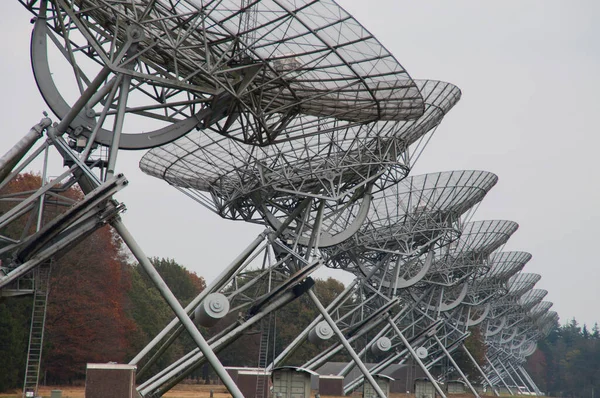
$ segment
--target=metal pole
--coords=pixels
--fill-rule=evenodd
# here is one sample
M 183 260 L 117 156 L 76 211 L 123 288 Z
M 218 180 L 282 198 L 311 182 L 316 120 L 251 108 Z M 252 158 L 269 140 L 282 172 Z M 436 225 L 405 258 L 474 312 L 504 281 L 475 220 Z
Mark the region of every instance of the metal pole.
M 299 334 L 295 338 L 273 361 L 267 368 L 271 369 L 287 359 L 300 345 L 307 337 L 309 333 L 323 318 L 320 314 Z M 354 288 L 359 284 L 360 280 L 356 277 L 345 289 L 345 290 L 336 297 L 327 307 L 328 312 L 336 307 L 352 293 Z M 320 356 L 329 355 L 325 352 L 314 358 L 313 358 L 305 363 L 303 367 L 314 368 L 313 364 L 318 362 Z M 364 279 L 369 279 L 376 272 L 379 267 L 374 267 Z M 399 317 L 405 310 L 406 308 L 399 313 L 395 318 Z M 331 351 L 336 350 L 336 348 L 330 347 Z
M 0 289 L 21 277 L 34 268 L 44 262 L 57 253 L 71 245 L 87 233 L 97 228 L 99 222 L 92 218 L 90 219 L 79 223 L 75 229 L 52 245 L 35 254 L 31 259 L 21 264 L 16 268 L 12 270 L 6 275 L 0 278 Z
M 11 181 L 18 175 L 35 159 L 43 152 L 48 145 L 50 144 L 46 141 L 33 151 L 23 162 L 13 169 L 11 173 L 4 178 L 0 183 L 0 191 Z
M 515 386 L 516 387 L 518 388 L 518 384 L 514 378 L 513 378 L 511 374 L 505 366 L 502 361 L 499 361 L 500 366 L 504 369 L 509 378 L 511 379 Z
M 388 358 L 371 368 L 372 373 L 380 373 L 390 366 L 392 363 L 397 362 L 399 358 L 403 358 L 397 364 L 403 364 L 407 359 L 407 355 L 409 352 L 408 348 L 405 348 L 401 351 L 396 353 L 389 356 Z M 362 377 L 357 377 L 357 378 L 348 383 L 344 387 L 344 392 L 347 393 L 357 387 L 362 381 Z M 414 340 L 412 344 L 420 344 L 426 339 L 424 336 L 420 336 L 420 337 Z M 392 322 L 396 320 L 398 316 L 394 316 L 391 320 Z
M 405 355 L 409 350 L 405 349 L 400 352 L 392 355 L 380 363 L 371 368 L 372 373 L 375 374 L 380 373 L 384 370 L 394 362 Z M 358 377 L 344 385 L 344 393 L 347 394 L 351 391 L 355 389 L 364 381 L 364 377 L 358 375 Z M 397 364 L 403 364 L 406 358 L 404 358 Z
M 114 174 L 119 147 L 120 139 L 123 128 L 124 120 L 129 92 L 131 77 L 129 76 L 124 76 L 120 85 L 118 109 L 114 124 L 113 135 L 110 148 L 107 168 L 106 179 L 111 178 Z
M 440 340 L 438 336 L 434 334 L 434 338 L 436 342 L 450 361 L 455 368 L 456 369 L 471 391 L 477 398 L 481 398 L 480 397 L 478 393 L 471 384 L 466 376 L 462 371 L 451 355 L 447 350 L 443 343 Z
M 519 364 L 518 368 L 524 377 L 528 380 L 530 384 L 534 389 L 537 395 L 542 395 L 542 393 L 538 386 L 536 384 L 525 369 L 521 366 Z
M 446 398 L 446 396 L 442 390 L 433 376 L 418 356 L 406 338 L 401 331 L 394 322 L 390 318 L 390 324 L 402 341 L 405 346 L 431 382 L 438 393 L 442 398 Z
M 53 122 L 48 118 L 43 118 L 37 125 L 33 126 L 27 134 L 22 138 L 7 152 L 0 158 L 0 184 L 7 177 L 18 163 L 32 147 L 38 139 L 42 137 L 43 130 L 50 126 Z
M 514 395 L 514 394 L 510 388 L 504 380 L 501 375 L 498 371 L 494 366 L 487 356 L 486 355 L 486 360 L 493 370 L 497 375 L 500 381 L 505 387 L 508 391 L 509 391 L 510 395 Z
M 307 337 L 310 331 L 323 319 L 322 315 L 319 315 L 299 334 L 295 338 L 273 361 L 267 368 L 270 370 L 286 360 L 300 345 Z M 350 294 L 358 282 L 356 278 L 341 294 L 339 294 L 327 308 L 328 311 L 333 308 Z
M 528 388 L 530 387 L 523 379 L 519 373 L 509 361 L 509 366 L 525 388 L 527 388 L 529 394 L 532 391 Z
M 185 308 L 186 313 L 188 313 L 197 307 L 204 298 L 209 294 L 219 289 L 225 281 L 229 279 L 237 270 L 239 267 L 260 244 L 265 239 L 266 231 L 259 235 L 224 271 Z M 179 318 L 176 317 L 143 349 L 128 363 L 132 365 L 136 365 L 174 328 L 180 324 Z
M 66 131 L 70 124 L 76 117 L 79 113 L 86 105 L 111 72 L 109 67 L 105 66 L 94 79 L 80 97 L 70 109 L 60 122 L 54 129 L 54 134 L 60 135 Z
M 377 334 L 373 337 L 370 340 L 361 351 L 360 351 L 358 355 L 361 356 L 369 349 L 372 343 L 377 341 L 381 337 L 385 335 L 388 331 L 390 327 L 389 323 L 388 325 L 383 326 Z M 352 337 L 358 337 L 363 335 L 371 330 L 381 322 L 386 320 L 383 316 L 374 322 L 358 334 Z M 354 366 L 353 362 L 349 362 L 338 374 L 342 376 L 347 376 L 352 370 Z M 392 317 L 394 321 L 401 317 L 408 309 L 409 307 L 405 307 Z
M 483 370 L 474 358 L 470 352 L 464 344 L 460 345 L 464 351 L 478 370 L 484 379 L 490 387 L 492 390 L 495 396 L 499 396 L 498 392 L 496 390 Z
M 234 398 L 245 398 L 231 377 L 225 369 L 206 341 L 177 299 L 173 294 L 138 244 L 120 219 L 111 222 L 111 224 L 117 231 L 145 271 L 154 283 L 163 297 L 173 310 L 197 345 Z
M 327 311 L 320 302 L 311 288 L 307 293 L 310 298 L 317 307 L 319 311 L 342 343 L 352 358 L 379 396 L 381 398 L 387 398 L 385 394 L 376 382 L 371 374 L 354 350 Z
M 80 159 L 85 162 L 88 159 L 89 155 L 93 148 L 95 139 L 105 120 L 108 112 L 112 104 L 118 88 L 122 77 L 122 75 L 120 75 L 112 79 L 112 84 L 108 84 L 103 87 L 111 86 L 111 88 L 105 101 L 105 105 L 102 110 L 88 138 L 87 144 L 84 149 L 80 155 Z M 90 107 L 94 107 L 94 98 L 92 97 L 88 103 Z M 95 95 L 97 95 L 104 90 L 100 89 Z
M 168 373 L 164 370 L 154 376 L 148 381 L 144 383 L 145 387 L 138 390 L 144 395 L 150 392 L 155 392 L 160 387 L 160 394 L 164 394 L 178 382 L 182 380 L 192 371 L 204 363 L 205 358 L 197 349 L 193 349 L 194 355 L 185 361 L 179 360 L 176 368 L 169 366 L 170 371 Z M 214 351 L 218 352 L 232 342 L 246 330 L 269 314 L 296 298 L 294 291 L 287 291 L 252 317 L 247 320 L 216 340 L 211 342 L 210 346 Z
M 42 195 L 58 184 L 72 172 L 75 168 L 71 168 L 49 183 L 42 186 L 36 192 L 20 202 L 19 204 L 11 209 L 5 213 L 0 217 L 0 228 L 11 222 L 16 218 L 22 214 L 21 211 L 34 202 Z
M 39 205 L 37 222 L 36 227 L 36 232 L 40 230 L 42 226 L 44 210 L 45 202 L 45 192 L 40 197 L 40 201 Z M 46 182 L 47 177 L 48 161 L 49 149 L 47 145 L 44 152 L 43 167 L 41 179 L 41 185 L 43 186 Z
M 311 360 L 310 363 L 304 365 L 301 367 L 314 370 L 344 348 L 342 344 L 338 343 L 331 346 L 321 354 Z M 380 324 L 384 319 L 380 317 L 371 321 L 372 322 L 346 340 L 351 343 L 362 337 Z M 377 340 L 377 338 L 372 338 L 361 351 L 356 354 L 360 357 L 362 357 L 370 346 L 372 342 Z M 345 373 L 344 369 L 337 374 L 340 376 L 346 376 L 349 371 Z M 355 365 L 353 361 L 351 361 L 346 365 L 353 369 Z

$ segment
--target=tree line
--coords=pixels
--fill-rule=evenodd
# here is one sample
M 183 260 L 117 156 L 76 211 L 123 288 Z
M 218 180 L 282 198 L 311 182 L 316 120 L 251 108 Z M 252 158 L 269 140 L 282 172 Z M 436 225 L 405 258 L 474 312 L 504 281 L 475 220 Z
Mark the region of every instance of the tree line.
M 71 248 L 52 265 L 46 318 L 41 377 L 41 381 L 51 385 L 77 383 L 84 380 L 86 363 L 126 362 L 132 358 L 175 316 L 140 266 L 130 260 L 119 238 L 109 226 L 105 226 Z M 0 297 L 0 391 L 22 387 L 27 357 L 32 308 L 32 296 Z M 304 298 L 300 298 L 268 318 L 266 328 L 273 334 L 271 340 L 274 349 L 279 351 L 317 315 L 316 309 Z M 206 287 L 205 279 L 169 258 L 151 258 L 152 263 L 184 307 Z M 256 328 L 249 331 L 219 355 L 226 365 L 257 366 L 261 330 Z M 19 195 L 25 197 L 41 185 L 40 175 L 22 173 L 0 192 L 11 200 L 0 200 L 0 216 L 11 209 Z M 154 366 L 163 367 L 195 347 L 190 337 L 184 332 Z M 0 230 L 0 234 L 17 240 L 26 233 L 35 232 L 26 213 L 18 219 Z M 315 289 L 326 306 L 344 287 L 341 283 L 333 279 L 316 280 Z M 47 200 L 43 218 L 48 221 L 65 211 L 66 206 L 54 200 Z M 82 193 L 73 187 L 61 193 L 67 203 L 81 198 Z M 292 360 L 301 361 L 315 355 L 322 347 L 308 347 Z M 210 329 L 201 329 L 207 338 L 217 333 L 226 321 Z M 0 263 L 7 264 L 11 260 L 10 251 L 0 251 Z M 211 372 L 205 368 L 194 373 L 196 377 L 208 378 Z
M 538 343 L 538 349 L 529 357 L 526 365 L 528 371 L 540 389 L 550 396 L 589 398 L 600 396 L 600 329 L 597 322 L 591 329 L 586 325 L 581 326 L 576 320 L 572 319 L 562 326 L 556 326 L 547 337 Z
M 64 257 L 53 267 L 47 315 L 41 376 L 41 381 L 51 385 L 81 383 L 85 378 L 86 363 L 126 363 L 138 352 L 165 326 L 173 319 L 174 315 L 139 265 L 127 262 L 109 228 L 105 226 Z M 26 361 L 32 305 L 32 296 L 1 299 L 0 308 L 0 358 L 3 358 L 0 375 L 0 392 L 22 387 Z M 300 298 L 276 313 L 267 321 L 273 347 L 278 352 L 302 330 L 317 314 L 305 298 Z M 205 280 L 171 259 L 153 258 L 150 260 L 184 307 L 205 288 Z M 257 366 L 261 329 L 257 327 L 247 333 L 218 355 L 226 366 Z M 195 347 L 190 337 L 184 332 L 154 366 L 162 368 Z M 345 287 L 339 282 L 331 278 L 326 280 L 317 280 L 315 287 L 327 304 Z M 301 362 L 317 354 L 322 347 L 310 345 L 293 358 L 293 362 Z M 213 375 L 212 370 L 205 367 L 193 373 L 193 377 L 207 379 Z M 201 329 L 207 338 L 218 333 L 227 320 L 210 329 Z
M 125 363 L 144 347 L 174 316 L 172 312 L 141 268 L 126 255 L 119 238 L 107 226 L 100 229 L 66 253 L 52 267 L 41 378 L 48 384 L 78 383 L 84 380 L 86 363 L 118 362 Z M 596 323 L 591 330 L 585 325 L 580 326 L 574 319 L 562 326 L 556 326 L 545 339 L 539 342 L 538 349 L 528 360 L 527 368 L 539 387 L 551 396 L 582 397 L 600 396 L 600 330 Z M 282 351 L 319 313 L 307 297 L 302 296 L 266 319 L 264 324 L 248 331 L 218 355 L 226 366 L 257 366 L 261 331 L 267 330 L 271 333 L 269 357 Z M 0 391 L 22 387 L 26 362 L 32 307 L 32 296 L 18 297 L 0 297 Z M 184 307 L 206 287 L 204 279 L 170 258 L 152 258 L 152 262 Z M 316 281 L 314 289 L 325 306 L 345 289 L 342 283 L 332 278 Z M 155 366 L 163 367 L 196 346 L 184 332 Z M 40 186 L 40 177 L 33 174 L 23 174 L 10 183 L 0 194 L 32 191 Z M 300 365 L 324 349 L 327 343 L 321 345 L 305 344 L 288 360 L 287 364 Z M 479 330 L 475 328 L 465 343 L 481 365 L 485 354 L 485 346 Z M 0 230 L 0 234 L 17 239 L 28 226 L 27 218 L 24 214 L 19 221 Z M 477 375 L 472 363 L 458 351 L 456 359 L 466 374 Z M 44 216 L 50 220 L 63 210 L 48 201 Z M 225 321 L 210 329 L 202 329 L 203 334 L 210 338 L 229 322 Z M 208 379 L 212 374 L 207 366 L 193 373 L 194 377 Z M 81 193 L 72 187 L 62 195 L 76 199 L 81 198 Z M 9 202 L 0 201 L 0 216 L 13 205 Z M 347 361 L 347 355 L 341 353 L 332 360 Z M 0 262 L 10 262 L 6 254 L 0 254 Z M 366 361 L 377 361 L 375 356 Z

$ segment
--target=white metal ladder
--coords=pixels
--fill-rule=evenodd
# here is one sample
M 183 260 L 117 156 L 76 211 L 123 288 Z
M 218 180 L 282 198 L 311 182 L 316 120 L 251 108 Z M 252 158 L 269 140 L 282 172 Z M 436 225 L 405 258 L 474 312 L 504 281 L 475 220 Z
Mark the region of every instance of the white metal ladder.
M 42 356 L 43 342 L 49 286 L 51 267 L 51 263 L 46 263 L 36 268 L 34 278 L 35 282 L 34 294 L 27 360 L 24 382 L 23 393 L 23 397 L 33 397 L 37 396 L 41 360 Z

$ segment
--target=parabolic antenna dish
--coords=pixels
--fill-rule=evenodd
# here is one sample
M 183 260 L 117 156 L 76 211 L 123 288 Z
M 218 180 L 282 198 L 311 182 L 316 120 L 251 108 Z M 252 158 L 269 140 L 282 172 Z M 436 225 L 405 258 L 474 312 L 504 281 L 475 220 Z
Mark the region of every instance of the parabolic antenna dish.
M 480 279 L 488 281 L 492 280 L 500 282 L 506 282 L 511 277 L 523 269 L 526 264 L 531 260 L 532 256 L 530 253 L 519 251 L 509 251 L 505 252 L 501 252 L 493 253 L 490 257 L 490 270 Z
M 424 282 L 435 283 L 445 285 L 450 285 L 462 282 L 475 272 L 486 272 L 489 268 L 489 256 L 496 250 L 506 243 L 510 237 L 518 228 L 518 224 L 512 221 L 502 220 L 485 220 L 465 223 L 460 238 L 441 249 L 434 259 L 430 272 L 424 277 Z
M 150 151 L 141 159 L 140 166 L 144 172 L 167 181 L 172 185 L 209 193 L 211 198 L 215 198 L 214 211 L 227 218 L 243 217 L 243 213 L 237 216 L 228 212 L 227 206 L 234 206 L 257 190 L 280 189 L 292 192 L 297 191 L 316 196 L 325 196 L 337 199 L 343 189 L 330 187 L 341 185 L 346 188 L 354 180 L 373 179 L 374 172 L 369 173 L 369 167 L 378 167 L 387 160 L 388 165 L 401 162 L 404 150 L 416 142 L 440 122 L 443 116 L 460 99 L 460 89 L 448 83 L 427 80 L 417 81 L 418 85 L 428 92 L 428 109 L 437 110 L 435 115 L 427 114 L 428 121 L 398 122 L 347 123 L 333 118 L 316 118 L 304 115 L 298 115 L 286 125 L 284 135 L 290 135 L 288 140 L 267 147 L 255 148 L 231 141 L 209 131 L 192 133 L 172 143 Z M 302 139 L 292 139 L 299 135 L 305 135 Z
M 141 1 L 100 0 L 93 2 L 77 0 L 25 2 L 38 19 L 32 45 L 34 72 L 43 96 L 52 110 L 62 119 L 69 107 L 60 82 L 55 82 L 47 57 L 49 46 L 53 46 L 72 66 L 74 83 L 84 88 L 103 67 L 111 71 L 101 92 L 107 96 L 116 76 L 125 76 L 132 81 L 129 88 L 133 95 L 128 104 L 128 113 L 169 123 L 179 123 L 177 131 L 145 133 L 142 138 L 126 135 L 122 137 L 123 147 L 132 149 L 153 147 L 177 138 L 197 126 L 204 127 L 211 125 L 221 134 L 250 144 L 265 145 L 278 141 L 285 126 L 298 114 L 327 117 L 358 123 L 377 120 L 395 121 L 416 119 L 423 115 L 425 108 L 420 90 L 402 66 L 369 32 L 332 0 L 219 0 Z M 96 114 L 89 106 L 72 124 L 72 128 L 83 128 L 85 135 L 95 122 Z M 97 137 L 98 142 L 108 144 L 111 132 L 102 128 Z
M 530 319 L 534 321 L 540 318 L 552 308 L 553 304 L 552 302 L 544 301 L 543 301 L 536 305 L 530 310 L 528 315 Z
M 512 313 L 518 313 L 524 309 L 521 298 L 526 294 L 533 289 L 535 285 L 542 277 L 538 274 L 520 272 L 511 277 L 507 283 L 508 287 L 508 290 L 506 294 L 492 303 L 492 316 L 496 318 L 502 316 L 510 315 Z M 542 299 L 540 297 L 539 300 L 534 305 Z
M 537 324 L 539 329 L 541 333 L 544 337 L 548 335 L 552 329 L 556 327 L 558 323 L 559 318 L 558 314 L 554 311 L 549 311 L 543 315 L 537 320 Z
M 458 238 L 458 222 L 461 216 L 482 199 L 495 184 L 498 178 L 493 174 L 483 171 L 457 171 L 434 173 L 410 177 L 393 186 L 373 195 L 372 202 L 367 218 L 353 239 L 326 250 L 327 258 L 326 266 L 359 272 L 363 275 L 369 275 L 372 269 L 377 268 L 376 274 L 372 276 L 388 287 L 394 286 L 406 287 L 431 260 L 425 255 L 433 246 L 440 247 Z M 422 252 L 418 248 L 425 248 Z
M 510 251 L 506 252 L 501 252 L 493 253 L 489 259 L 489 270 L 484 274 L 475 278 L 470 285 L 469 292 L 466 300 L 472 305 L 479 304 L 495 297 L 499 298 L 507 293 L 508 289 L 507 284 L 508 279 L 522 270 L 532 257 L 529 253 L 518 251 Z
M 372 203 L 367 219 L 356 238 L 357 245 L 375 249 L 394 251 L 409 252 L 422 245 L 442 236 L 449 231 L 450 235 L 443 243 L 456 239 L 455 223 L 459 221 L 460 217 L 482 199 L 497 181 L 497 176 L 492 173 L 481 171 L 462 170 L 427 174 L 410 177 L 378 194 L 373 196 Z
M 535 285 L 541 278 L 540 274 L 528 273 L 524 273 L 522 272 L 515 275 L 509 279 L 508 284 L 509 290 L 508 295 L 514 298 L 522 297 L 527 291 L 532 290 Z
M 546 290 L 540 289 L 533 289 L 528 291 L 519 298 L 519 303 L 524 310 L 527 311 L 531 310 L 534 306 L 538 304 L 545 298 L 548 293 Z
M 519 228 L 516 222 L 504 220 L 486 220 L 471 222 L 465 224 L 460 239 L 450 245 L 449 251 L 451 257 L 459 257 L 463 259 L 467 259 L 471 256 L 478 259 L 482 257 L 488 257 L 496 250 L 506 243 L 512 234 Z
M 267 222 L 276 227 L 307 197 L 325 201 L 326 211 L 322 226 L 321 246 L 328 246 L 348 238 L 360 226 L 368 208 L 368 201 L 363 204 L 362 197 L 376 186 L 376 191 L 397 183 L 406 176 L 411 164 L 407 149 L 438 124 L 443 116 L 460 98 L 460 91 L 451 84 L 435 81 L 416 81 L 428 93 L 426 97 L 434 110 L 426 114 L 427 122 L 419 119 L 414 122 L 380 121 L 365 123 L 346 122 L 331 118 L 318 119 L 312 116 L 296 115 L 284 129 L 291 131 L 290 139 L 263 147 L 247 145 L 227 138 L 212 129 L 191 133 L 174 142 L 149 151 L 139 163 L 142 170 L 188 192 L 191 196 L 223 217 L 263 223 Z M 292 222 L 289 229 L 294 229 L 297 223 L 310 224 L 315 221 L 305 218 Z M 293 139 L 295 130 L 305 135 L 300 139 Z
M 543 316 L 552 307 L 553 303 L 545 301 L 541 301 L 532 306 L 522 306 L 517 304 L 512 308 L 511 312 L 507 313 L 508 320 L 508 324 L 512 326 L 518 326 L 520 329 L 520 333 L 528 332 L 534 329 L 534 322 Z

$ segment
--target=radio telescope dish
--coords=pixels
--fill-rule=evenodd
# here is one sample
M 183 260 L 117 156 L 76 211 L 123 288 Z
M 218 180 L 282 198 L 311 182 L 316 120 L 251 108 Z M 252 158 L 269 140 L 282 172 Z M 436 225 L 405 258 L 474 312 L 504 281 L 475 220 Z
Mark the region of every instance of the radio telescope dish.
M 461 170 L 448 172 L 434 173 L 410 177 L 383 191 L 373 195 L 372 204 L 366 220 L 354 238 L 324 251 L 328 258 L 327 266 L 345 269 L 365 276 L 371 273 L 371 269 L 377 269 L 372 277 L 386 287 L 407 287 L 423 276 L 432 260 L 421 253 L 421 247 L 427 252 L 434 248 L 429 246 L 441 247 L 458 238 L 459 231 L 457 224 L 463 214 L 480 201 L 496 182 L 497 178 L 494 174 L 482 171 Z M 389 262 L 388 266 L 380 266 L 385 262 Z
M 99 120 L 104 105 L 112 115 L 116 110 L 118 101 L 127 102 L 126 114 L 137 122 L 127 125 L 119 145 L 126 149 L 150 148 L 169 142 L 196 128 L 212 126 L 221 134 L 249 144 L 266 145 L 287 137 L 278 134 L 298 114 L 326 117 L 360 123 L 377 120 L 395 121 L 417 119 L 424 113 L 424 102 L 419 88 L 401 65 L 370 33 L 332 0 L 311 1 L 267 0 L 248 2 L 230 0 L 220 1 L 140 1 L 100 0 L 92 4 L 78 0 L 66 0 L 58 2 L 43 1 L 23 3 L 37 17 L 32 42 L 32 63 L 35 77 L 42 95 L 54 113 L 62 120 L 70 108 L 68 91 L 81 94 L 97 75 L 104 78 L 95 96 L 70 125 L 78 134 L 89 135 Z M 101 126 L 94 140 L 108 146 L 112 139 L 110 127 Z M 140 125 L 153 131 L 135 134 Z M 116 85 L 123 94 L 110 93 Z
M 533 289 L 528 291 L 520 297 L 519 303 L 524 310 L 527 311 L 534 307 L 542 301 L 548 293 L 548 291 L 541 289 Z
M 541 278 L 540 274 L 529 273 L 525 273 L 521 272 L 511 277 L 508 282 L 508 295 L 512 297 L 520 297 L 524 295 L 527 291 L 531 290 L 534 286 Z
M 149 151 L 141 160 L 140 167 L 146 173 L 165 180 L 171 184 L 184 190 L 192 197 L 223 217 L 269 224 L 277 228 L 306 197 L 316 199 L 315 206 L 319 206 L 319 200 L 324 200 L 326 217 L 322 221 L 320 244 L 327 247 L 349 238 L 362 223 L 369 205 L 369 193 L 394 185 L 406 176 L 412 161 L 406 150 L 439 124 L 444 115 L 460 99 L 460 90 L 449 83 L 426 80 L 416 82 L 426 95 L 427 110 L 423 117 L 413 121 L 383 121 L 356 123 L 327 118 L 299 115 L 289 121 L 284 134 L 290 131 L 290 138 L 265 147 L 249 146 L 227 138 L 210 128 L 203 131 L 193 132 L 174 142 Z M 312 208 L 310 217 L 294 220 L 289 228 L 293 230 L 297 224 L 314 225 L 316 208 Z
M 514 251 L 498 252 L 491 254 L 489 261 L 490 267 L 487 273 L 477 277 L 471 283 L 465 304 L 472 305 L 479 305 L 493 298 L 500 298 L 508 293 L 507 283 L 509 278 L 521 271 L 530 260 L 532 256 L 528 252 Z

